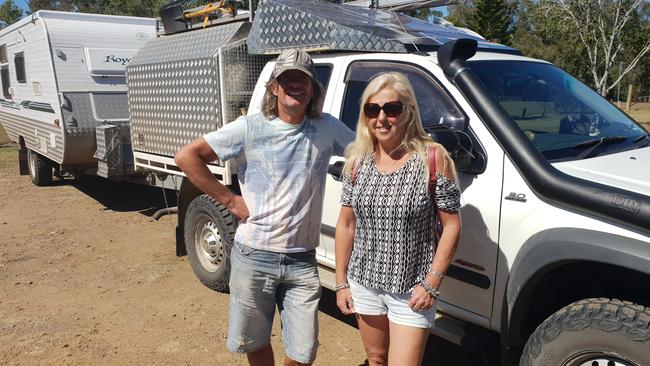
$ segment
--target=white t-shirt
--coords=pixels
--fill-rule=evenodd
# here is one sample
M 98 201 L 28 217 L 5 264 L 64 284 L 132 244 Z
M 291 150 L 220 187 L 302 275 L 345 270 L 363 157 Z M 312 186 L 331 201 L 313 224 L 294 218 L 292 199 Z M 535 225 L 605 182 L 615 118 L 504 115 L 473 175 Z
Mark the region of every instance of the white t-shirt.
M 342 156 L 345 148 L 354 138 L 354 133 L 340 121 L 326 113 L 319 119 L 305 119 L 301 124 L 289 124 L 277 118 L 269 121 L 262 113 L 251 116 L 242 117 L 203 137 L 222 161 L 234 159 L 238 162 L 238 178 L 243 198 L 251 215 L 237 227 L 235 240 L 254 248 L 276 252 L 288 253 L 308 251 L 318 246 L 327 169 L 331 155 Z

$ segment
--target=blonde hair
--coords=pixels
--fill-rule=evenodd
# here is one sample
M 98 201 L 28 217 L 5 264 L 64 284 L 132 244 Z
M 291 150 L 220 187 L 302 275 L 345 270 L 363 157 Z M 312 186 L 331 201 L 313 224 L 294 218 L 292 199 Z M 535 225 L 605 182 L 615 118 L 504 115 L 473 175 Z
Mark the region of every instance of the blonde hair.
M 313 94 L 306 110 L 306 117 L 312 119 L 321 117 L 325 93 L 324 89 L 318 81 L 312 78 L 312 81 Z M 268 81 L 266 85 L 266 90 L 263 98 L 262 111 L 265 117 L 271 119 L 278 117 L 278 106 L 277 97 L 273 93 L 272 88 L 278 85 L 277 77 Z
M 403 74 L 396 72 L 380 73 L 371 80 L 362 94 L 360 103 L 361 107 L 356 129 L 356 140 L 348 146 L 345 153 L 347 160 L 343 171 L 350 172 L 354 169 L 358 171 L 358 167 L 367 157 L 372 156 L 375 152 L 377 140 L 370 130 L 367 119 L 363 111 L 363 107 L 369 99 L 384 89 L 390 88 L 399 95 L 399 99 L 405 107 L 399 117 L 407 124 L 405 136 L 398 148 L 403 148 L 409 152 L 415 152 L 425 168 L 426 176 L 424 181 L 428 183 L 429 167 L 427 152 L 428 146 L 435 146 L 437 150 L 444 152 L 445 158 L 445 166 L 436 170 L 440 171 L 449 170 L 456 181 L 455 164 L 444 147 L 432 139 L 423 127 L 415 94 L 412 85 Z

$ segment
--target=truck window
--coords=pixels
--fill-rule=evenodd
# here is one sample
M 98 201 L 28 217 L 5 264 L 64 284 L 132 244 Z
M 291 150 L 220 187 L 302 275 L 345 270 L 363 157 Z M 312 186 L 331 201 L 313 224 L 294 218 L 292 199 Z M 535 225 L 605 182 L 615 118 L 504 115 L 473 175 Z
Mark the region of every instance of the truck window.
M 316 66 L 315 64 L 316 80 L 326 89 L 327 89 L 330 79 L 332 71 L 332 65 L 330 64 L 317 64 Z
M 471 61 L 469 64 L 496 100 L 510 116 L 538 150 L 550 161 L 558 161 L 588 158 L 596 155 L 621 151 L 639 147 L 645 134 L 641 127 L 593 90 L 554 65 L 538 62 L 498 60 L 500 61 Z
M 14 61 L 16 72 L 16 77 L 18 82 L 21 83 L 26 83 L 25 62 L 24 54 L 25 53 L 21 52 L 20 53 L 16 53 L 14 56 Z
M 413 86 L 416 96 L 423 124 L 426 129 L 444 123 L 451 123 L 465 118 L 463 114 L 436 80 L 426 71 L 414 65 L 396 62 L 374 61 L 356 61 L 349 66 L 346 77 L 346 88 L 341 115 L 341 120 L 349 127 L 354 130 L 358 120 L 360 108 L 360 99 L 363 91 L 371 78 L 380 73 L 394 71 L 405 74 Z

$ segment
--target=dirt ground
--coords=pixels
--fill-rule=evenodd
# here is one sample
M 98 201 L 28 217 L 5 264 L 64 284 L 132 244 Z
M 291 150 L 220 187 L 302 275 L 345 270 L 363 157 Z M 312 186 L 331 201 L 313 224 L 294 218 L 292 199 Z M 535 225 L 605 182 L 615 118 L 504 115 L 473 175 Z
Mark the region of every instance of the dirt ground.
M 9 143 L 0 126 L 0 365 L 244 365 L 245 357 L 228 353 L 225 347 L 228 295 L 214 292 L 204 287 L 195 278 L 185 257 L 175 257 L 174 242 L 175 216 L 165 216 L 158 222 L 151 218 L 152 213 L 165 205 L 161 189 L 124 183 L 109 183 L 96 177 L 77 182 L 56 180 L 51 187 L 35 187 L 27 176 L 18 175 L 16 146 Z M 334 294 L 326 290 L 321 304 L 320 321 L 320 347 L 316 365 L 360 365 L 365 363 L 365 355 L 353 319 L 342 317 L 335 307 Z M 424 365 L 480 365 L 488 362 L 436 337 L 430 337 Z M 282 348 L 279 324 L 276 320 L 272 340 L 273 347 L 279 356 Z M 175 194 L 168 192 L 167 199 L 174 205 Z
M 642 125 L 646 130 L 650 132 L 650 103 L 633 103 L 629 111 L 624 111 L 631 117 Z M 621 103 L 621 108 L 624 109 L 625 105 Z

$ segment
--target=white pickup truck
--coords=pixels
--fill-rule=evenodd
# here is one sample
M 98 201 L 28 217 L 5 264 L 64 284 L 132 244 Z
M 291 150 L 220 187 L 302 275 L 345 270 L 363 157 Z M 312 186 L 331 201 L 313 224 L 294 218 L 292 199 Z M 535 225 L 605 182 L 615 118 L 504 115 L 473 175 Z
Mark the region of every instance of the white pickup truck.
M 398 71 L 406 75 L 414 86 L 425 127 L 451 152 L 458 168 L 461 189 L 463 230 L 458 250 L 442 286 L 434 334 L 457 343 L 474 343 L 481 347 L 492 336 L 500 341 L 503 364 L 538 365 L 650 365 L 650 143 L 647 133 L 637 123 L 585 85 L 549 62 L 523 57 L 517 50 L 487 42 L 473 33 L 444 24 L 429 24 L 396 13 L 329 3 L 292 0 L 266 0 L 252 22 L 231 20 L 212 27 L 192 29 L 183 19 L 183 10 L 172 5 L 162 10 L 166 33 L 147 43 L 127 66 L 130 130 L 129 141 L 136 170 L 149 176 L 149 182 L 178 190 L 177 254 L 186 254 L 198 280 L 214 290 L 227 291 L 230 272 L 229 253 L 237 223 L 229 211 L 197 190 L 174 164 L 173 155 L 183 145 L 244 113 L 259 113 L 265 86 L 274 66 L 273 55 L 288 47 L 302 47 L 312 52 L 319 81 L 327 88 L 324 110 L 354 129 L 358 117 L 360 96 L 369 79 L 378 72 Z M 318 256 L 324 287 L 333 287 L 334 233 L 340 206 L 342 158 L 332 158 L 328 177 Z M 237 192 L 236 167 L 217 161 L 209 167 L 221 181 Z

